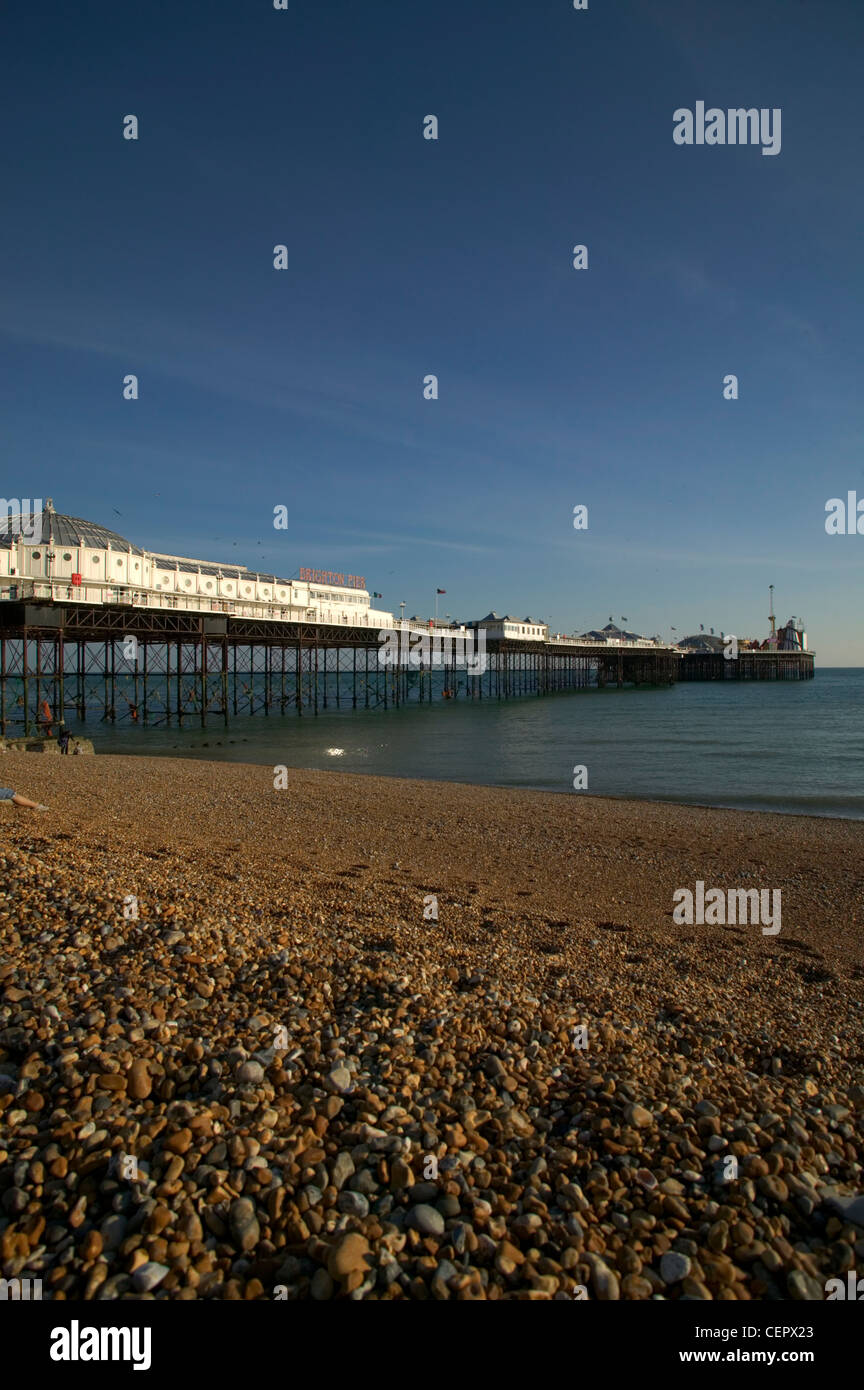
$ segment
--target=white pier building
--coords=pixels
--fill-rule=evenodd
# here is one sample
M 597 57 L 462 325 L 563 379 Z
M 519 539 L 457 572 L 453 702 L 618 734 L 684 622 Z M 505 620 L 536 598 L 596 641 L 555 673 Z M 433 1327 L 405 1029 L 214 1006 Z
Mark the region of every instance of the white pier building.
M 290 580 L 254 571 L 233 563 L 220 563 L 146 551 L 100 525 L 56 512 L 50 498 L 42 510 L 0 518 L 0 601 L 30 600 L 95 605 L 125 605 L 144 610 L 181 610 L 282 621 L 382 628 L 394 626 L 393 614 L 371 608 L 370 595 L 361 577 L 309 570 Z

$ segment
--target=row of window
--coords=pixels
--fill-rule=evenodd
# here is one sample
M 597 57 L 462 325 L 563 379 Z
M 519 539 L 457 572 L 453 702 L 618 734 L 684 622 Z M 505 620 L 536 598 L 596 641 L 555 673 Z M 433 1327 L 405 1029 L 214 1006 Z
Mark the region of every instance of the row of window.
M 328 592 L 318 592 L 312 595 L 315 601 L 325 601 L 343 605 L 352 604 L 365 604 L 367 601 L 366 596 L 358 593 L 354 594 L 347 594 L 339 592 L 334 593 Z
M 326 601 L 344 605 L 351 604 L 365 604 L 367 600 L 365 595 L 321 592 L 314 595 L 316 602 Z M 70 552 L 64 552 L 62 556 L 63 561 L 69 562 L 73 558 Z M 185 588 L 191 587 L 193 581 L 191 576 L 183 580 Z M 119 557 L 116 562 L 117 568 L 122 568 L 125 562 L 125 557 Z M 204 588 L 211 591 L 213 587 L 213 580 L 206 580 Z M 37 560 L 42 558 L 40 551 L 32 551 L 32 559 Z M 92 559 L 92 565 L 99 565 L 101 557 L 95 555 Z M 135 571 L 139 570 L 139 563 L 136 559 L 132 564 Z
M 73 558 L 71 552 L 64 552 L 61 559 L 66 562 L 70 562 Z M 32 559 L 37 560 L 42 558 L 41 551 L 32 551 Z M 91 562 L 95 565 L 99 565 L 101 557 L 95 555 Z M 122 567 L 124 563 L 124 556 L 117 559 L 116 563 L 118 567 Z M 133 565 L 134 570 L 139 570 L 139 562 L 136 560 Z

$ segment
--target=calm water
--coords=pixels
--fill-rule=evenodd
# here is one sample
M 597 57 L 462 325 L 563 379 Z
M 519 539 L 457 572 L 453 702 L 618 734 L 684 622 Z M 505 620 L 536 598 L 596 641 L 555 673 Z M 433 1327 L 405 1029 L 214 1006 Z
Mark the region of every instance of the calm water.
M 539 789 L 572 794 L 573 766 L 587 765 L 589 793 L 830 816 L 864 818 L 864 670 L 820 669 L 812 682 L 684 683 L 670 689 L 593 690 L 542 698 L 528 697 L 506 703 L 450 701 L 386 711 L 329 710 L 317 717 L 238 717 L 227 731 L 215 723 L 208 729 L 116 729 L 89 719 L 82 731 L 97 741 L 97 751 L 160 754 Z

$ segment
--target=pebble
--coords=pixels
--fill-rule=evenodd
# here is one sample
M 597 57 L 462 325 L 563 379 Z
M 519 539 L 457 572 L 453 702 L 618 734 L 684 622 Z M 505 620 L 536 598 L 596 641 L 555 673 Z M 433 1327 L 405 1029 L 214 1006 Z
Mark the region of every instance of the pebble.
M 825 1286 L 812 1276 L 799 1269 L 790 1272 L 786 1280 L 788 1293 L 793 1300 L 802 1301 L 825 1301 Z
M 593 1272 L 593 1285 L 597 1298 L 604 1301 L 618 1301 L 620 1297 L 620 1285 L 616 1274 L 603 1261 L 598 1261 L 595 1265 Z
M 328 1255 L 327 1262 L 327 1270 L 331 1277 L 341 1283 L 349 1283 L 356 1280 L 352 1287 L 357 1287 L 368 1268 L 369 1244 L 367 1239 L 358 1233 L 351 1232 L 338 1238 Z
M 336 1091 L 340 1093 L 345 1093 L 351 1090 L 352 1084 L 352 1077 L 350 1071 L 345 1067 L 341 1066 L 337 1066 L 330 1071 L 327 1079 L 331 1087 Z
M 150 1261 L 139 1266 L 132 1275 L 132 1283 L 136 1292 L 141 1293 L 148 1292 L 156 1288 L 170 1272 L 168 1266 L 157 1262 Z
M 399 829 L 399 881 L 388 879 L 386 849 L 362 842 L 375 818 L 330 810 L 311 773 L 299 774 L 290 809 L 271 807 L 256 768 L 143 759 L 135 768 L 163 790 L 171 832 L 90 812 L 110 799 L 115 760 L 104 757 L 74 809 L 78 839 L 53 842 L 51 825 L 8 820 L 0 858 L 0 1276 L 12 1277 L 27 1265 L 70 1300 L 272 1298 L 276 1282 L 300 1299 L 567 1299 L 581 1283 L 599 1300 L 823 1299 L 825 1280 L 864 1261 L 864 1201 L 858 1133 L 864 1088 L 850 1084 L 862 1031 L 841 972 L 814 982 L 802 971 L 822 968 L 772 940 L 714 953 L 670 929 L 666 881 L 684 851 L 663 847 L 667 820 L 689 846 L 735 815 L 663 807 L 663 830 L 646 837 L 652 808 L 579 803 L 591 836 L 574 844 L 553 803 L 545 814 L 571 849 L 552 852 L 543 910 L 505 888 L 540 833 L 506 793 L 436 785 L 423 865 L 408 865 L 406 831 Z M 449 894 L 439 881 L 438 823 L 452 831 L 455 802 L 461 839 L 510 866 Z M 741 853 L 758 852 L 795 900 L 772 854 L 838 832 L 835 823 L 774 826 L 752 817 Z M 640 902 L 600 909 L 604 874 L 617 884 L 622 851 L 628 857 Z M 406 807 L 404 790 L 346 780 L 351 806 Z M 274 816 L 307 814 L 302 849 L 282 826 L 278 864 L 270 853 Z M 808 923 L 822 911 L 808 874 L 808 920 L 795 928 L 813 948 L 834 949 Z M 425 892 L 439 894 L 443 926 L 431 934 L 421 915 Z M 117 902 L 136 891 L 140 918 L 119 934 Z M 216 787 L 228 840 L 214 844 L 210 822 Z M 568 873 L 580 874 L 579 909 L 563 902 Z M 738 1156 L 740 1176 L 724 1181 L 724 1157 Z M 575 1029 L 588 1022 L 588 1050 L 573 1048 Z
M 627 1123 L 631 1124 L 640 1129 L 651 1126 L 653 1119 L 651 1113 L 642 1106 L 638 1104 L 630 1104 L 625 1108 L 624 1117 Z
M 369 1213 L 369 1202 L 366 1196 L 359 1192 L 347 1189 L 340 1192 L 337 1204 L 338 1210 L 344 1214 L 365 1218 Z
M 342 1150 L 336 1157 L 333 1163 L 331 1171 L 331 1184 L 339 1191 L 356 1172 L 354 1162 L 349 1152 Z
M 445 1228 L 445 1220 L 441 1213 L 430 1205 L 422 1203 L 412 1208 L 410 1215 L 410 1222 L 414 1229 L 425 1235 L 440 1236 L 444 1234 Z
M 691 1266 L 691 1261 L 688 1256 L 676 1251 L 667 1251 L 662 1257 L 660 1263 L 660 1276 L 665 1284 L 672 1285 L 684 1279 L 690 1274 Z
M 140 1058 L 132 1061 L 127 1084 L 128 1095 L 134 1100 L 146 1099 L 151 1093 L 152 1083 L 146 1061 Z
M 326 1269 L 320 1267 L 315 1273 L 312 1279 L 310 1289 L 310 1295 L 313 1300 L 320 1301 L 326 1301 L 332 1298 L 334 1290 L 334 1281 Z
M 849 1197 L 833 1195 L 826 1198 L 826 1205 L 841 1214 L 844 1220 L 860 1227 L 864 1227 L 864 1195 Z
M 235 1245 L 239 1249 L 243 1251 L 249 1251 L 257 1245 L 260 1237 L 260 1228 L 254 1203 L 245 1197 L 236 1200 L 231 1204 L 228 1221 L 229 1229 Z

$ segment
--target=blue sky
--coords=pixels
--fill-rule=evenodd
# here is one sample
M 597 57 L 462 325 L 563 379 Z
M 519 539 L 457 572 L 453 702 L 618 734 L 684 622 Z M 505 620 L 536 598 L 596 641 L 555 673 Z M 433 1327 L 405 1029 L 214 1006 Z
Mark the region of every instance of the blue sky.
M 261 0 L 36 6 L 11 2 L 3 26 L 4 214 L 0 228 L 0 401 L 6 495 L 53 496 L 57 509 L 100 521 L 150 549 L 242 562 L 290 576 L 301 564 L 365 575 L 390 609 L 428 614 L 439 586 L 442 612 L 469 619 L 494 609 L 545 617 L 556 630 L 584 630 L 615 617 L 646 633 L 708 629 L 764 635 L 772 581 L 779 618 L 802 614 L 822 665 L 864 665 L 860 612 L 864 536 L 826 536 L 825 501 L 864 486 L 861 368 L 861 66 L 864 8 L 857 0 L 654 0 L 594 0 L 580 13 L 566 0 L 292 0 L 286 13 Z M 782 152 L 766 158 L 757 147 L 679 147 L 672 142 L 673 111 L 702 101 L 718 107 L 781 108 Z M 132 112 L 141 122 L 138 142 L 122 139 L 122 118 Z M 140 400 L 123 401 L 123 376 L 139 375 Z M 589 505 L 589 530 L 572 530 L 575 504 Z M 589 246 L 589 270 L 572 269 L 574 244 Z M 425 115 L 438 115 L 439 141 L 422 139 Z M 439 400 L 423 400 L 423 377 L 439 376 Z M 723 400 L 725 374 L 738 375 L 740 399 Z M 273 530 L 273 507 L 288 505 L 289 530 Z M 289 269 L 273 270 L 275 244 L 288 245 Z

